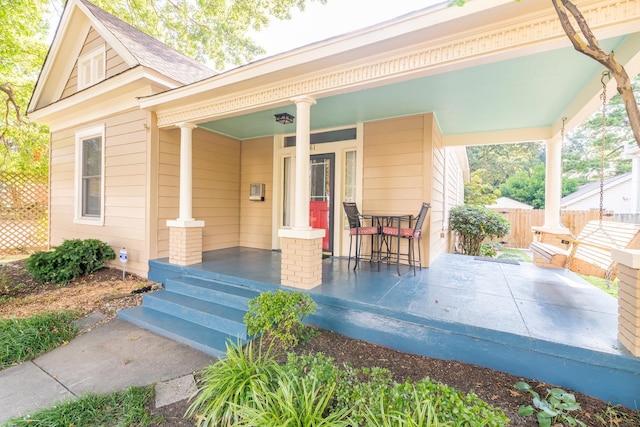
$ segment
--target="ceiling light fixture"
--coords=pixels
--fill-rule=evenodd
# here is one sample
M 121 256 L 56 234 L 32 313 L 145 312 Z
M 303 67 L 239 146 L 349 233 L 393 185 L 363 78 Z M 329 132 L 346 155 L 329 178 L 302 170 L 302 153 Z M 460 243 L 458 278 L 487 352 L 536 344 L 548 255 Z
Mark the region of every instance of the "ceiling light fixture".
M 284 125 L 293 123 L 293 120 L 295 117 L 287 113 L 278 113 L 280 114 L 275 114 L 275 121 Z

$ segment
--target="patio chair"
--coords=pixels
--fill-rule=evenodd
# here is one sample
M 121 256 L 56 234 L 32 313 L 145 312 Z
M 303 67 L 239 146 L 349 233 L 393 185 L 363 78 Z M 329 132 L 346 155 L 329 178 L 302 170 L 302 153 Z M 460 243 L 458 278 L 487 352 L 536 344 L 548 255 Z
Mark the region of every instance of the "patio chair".
M 399 266 L 401 258 L 405 258 L 412 269 L 415 277 L 416 271 L 416 264 L 418 264 L 420 269 L 422 268 L 421 259 L 421 252 L 420 245 L 422 234 L 422 227 L 431 204 L 424 202 L 419 213 L 415 218 L 408 217 L 408 227 L 403 227 L 401 223 L 406 222 L 398 219 L 396 224 L 392 223 L 382 228 L 381 232 L 384 240 L 388 242 L 389 239 L 397 238 L 396 252 L 392 254 L 391 249 L 392 245 L 387 244 L 387 262 L 391 257 L 395 257 L 397 265 L 398 273 L 400 275 L 400 270 Z M 401 253 L 401 240 L 405 238 L 408 242 L 406 253 Z M 415 242 L 418 241 L 418 259 L 415 258 Z
M 379 235 L 379 228 L 372 223 L 373 219 L 371 216 L 364 216 L 359 213 L 356 203 L 352 202 L 343 202 L 344 209 L 347 216 L 350 230 L 350 240 L 349 255 L 348 268 L 350 268 L 350 264 L 352 257 L 352 244 L 355 237 L 355 245 L 354 270 L 357 268 L 359 260 L 361 257 L 362 236 L 371 236 L 371 246 L 373 251 L 374 243 L 374 236 Z M 371 225 L 367 226 L 363 225 L 363 221 L 369 221 Z M 369 260 L 373 259 L 370 254 Z

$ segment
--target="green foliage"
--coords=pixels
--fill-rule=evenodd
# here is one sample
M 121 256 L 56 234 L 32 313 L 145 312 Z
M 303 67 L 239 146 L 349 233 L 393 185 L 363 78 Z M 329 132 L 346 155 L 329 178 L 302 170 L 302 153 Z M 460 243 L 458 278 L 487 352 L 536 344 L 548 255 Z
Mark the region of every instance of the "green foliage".
M 493 258 L 497 256 L 497 250 L 495 245 L 491 243 L 481 243 L 480 248 L 479 255 L 483 257 L 492 258 Z
M 293 347 L 298 343 L 305 330 L 302 319 L 310 314 L 314 313 L 317 306 L 308 294 L 301 292 L 289 292 L 278 290 L 274 292 L 265 292 L 248 302 L 248 310 L 244 318 L 244 322 L 250 335 L 256 336 L 267 332 L 285 348 Z
M 520 391 L 525 391 L 529 393 L 533 396 L 533 406 L 529 405 L 523 405 L 518 410 L 518 414 L 522 416 L 528 416 L 532 415 L 537 411 L 537 419 L 540 427 L 549 427 L 562 421 L 563 425 L 586 427 L 586 424 L 570 415 L 573 411 L 579 411 L 581 407 L 574 395 L 558 388 L 547 389 L 547 396 L 543 399 L 527 382 L 518 382 L 514 387 Z
M 493 188 L 497 188 L 509 178 L 523 171 L 527 171 L 544 162 L 544 144 L 540 142 L 529 142 L 527 143 L 471 146 L 467 148 L 467 153 L 473 181 L 473 173 L 480 173 L 483 183 L 489 185 Z
M 48 30 L 47 11 L 49 0 L 13 0 L 9 7 L 0 8 L 0 51 L 0 96 L 2 100 L 0 128 L 0 170 L 15 172 L 28 171 L 47 178 L 48 162 L 47 155 L 48 131 L 46 127 L 29 122 L 25 116 L 28 103 L 41 66 L 47 51 L 47 45 L 45 39 Z
M 284 426 L 316 427 L 332 427 L 351 426 L 348 416 L 350 408 L 327 411 L 329 403 L 333 400 L 337 384 L 320 381 L 314 375 L 298 376 L 281 366 L 277 384 L 268 386 L 262 384 L 263 389 L 254 396 L 255 405 L 239 408 L 240 421 L 235 425 L 244 426 L 279 427 Z
M 153 386 L 146 387 L 131 387 L 121 392 L 117 392 L 105 395 L 89 394 L 71 402 L 59 404 L 50 408 L 44 409 L 25 417 L 11 420 L 3 425 L 7 427 L 40 426 L 90 426 L 97 427 L 130 426 L 141 427 L 155 425 L 160 420 L 152 418 L 147 408 L 148 402 L 153 398 L 154 392 Z
M 480 169 L 471 173 L 471 179 L 469 183 L 465 184 L 464 191 L 464 200 L 465 204 L 486 206 L 495 203 L 497 199 L 501 194 L 499 190 L 495 188 L 489 183 L 485 183 L 483 178 L 486 174 L 486 170 Z
M 418 382 L 394 383 L 388 370 L 380 368 L 353 368 L 346 366 L 342 369 L 336 366 L 333 360 L 319 353 L 315 355 L 297 355 L 289 352 L 286 364 L 278 365 L 270 351 L 262 352 L 262 345 L 255 351 L 250 343 L 244 349 L 238 345 L 228 346 L 226 359 L 222 359 L 204 370 L 196 397 L 186 415 L 195 416 L 198 426 L 236 425 L 263 426 L 349 426 L 354 425 L 375 426 L 462 425 L 485 426 L 503 426 L 509 421 L 503 413 L 470 393 L 466 395 L 454 389 L 426 378 Z
M 480 254 L 480 247 L 482 242 L 486 239 L 492 239 L 495 237 L 502 237 L 509 233 L 510 226 L 507 220 L 497 213 L 480 206 L 459 205 L 450 210 L 450 225 L 451 229 L 457 232 L 459 237 L 462 250 L 464 254 L 476 256 Z
M 46 282 L 65 284 L 69 281 L 98 270 L 102 268 L 107 260 L 115 259 L 115 252 L 102 241 L 95 239 L 73 239 L 66 241 L 61 245 L 48 252 L 36 252 L 25 261 L 26 270 L 33 278 Z
M 502 195 L 524 203 L 530 204 L 537 209 L 543 209 L 545 202 L 545 188 L 546 172 L 544 164 L 540 164 L 531 169 L 520 172 L 506 180 L 506 182 L 499 187 Z M 562 182 L 562 196 L 567 195 L 577 190 L 579 186 L 579 180 L 574 178 L 565 178 Z
M 612 281 L 606 279 L 593 276 L 581 275 L 582 278 L 596 287 L 600 289 L 613 297 L 618 298 L 618 289 L 619 279 L 617 278 Z
M 78 315 L 70 312 L 62 311 L 41 314 L 24 319 L 0 319 L 0 369 L 32 359 L 53 349 L 72 339 L 77 333 L 77 328 L 74 323 Z
M 410 380 L 403 383 L 396 383 L 387 369 L 377 367 L 369 368 L 337 367 L 331 358 L 327 358 L 319 354 L 299 356 L 290 353 L 287 366 L 294 376 L 301 377 L 307 376 L 322 383 L 337 384 L 334 402 L 328 406 L 333 411 L 350 411 L 350 419 L 353 425 L 377 426 L 462 425 L 485 426 L 503 426 L 509 421 L 503 413 L 480 399 L 472 393 L 466 395 L 448 386 L 434 382 L 427 377 L 415 383 Z
M 198 426 L 234 425 L 240 421 L 240 415 L 238 411 L 242 408 L 253 408 L 256 404 L 255 397 L 263 392 L 268 385 L 275 383 L 280 372 L 280 367 L 272 356 L 269 349 L 263 350 L 261 341 L 255 350 L 252 341 L 243 348 L 240 343 L 227 345 L 226 358 L 219 360 L 203 370 L 197 395 L 187 412 L 187 417 L 196 416 Z

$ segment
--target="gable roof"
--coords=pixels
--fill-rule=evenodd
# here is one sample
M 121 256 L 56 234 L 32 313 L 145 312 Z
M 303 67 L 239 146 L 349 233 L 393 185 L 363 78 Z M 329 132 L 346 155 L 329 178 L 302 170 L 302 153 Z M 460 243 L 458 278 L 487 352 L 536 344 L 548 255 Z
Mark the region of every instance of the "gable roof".
M 490 209 L 498 209 L 502 208 L 507 209 L 533 209 L 533 206 L 523 203 L 507 197 L 497 197 L 495 204 L 485 206 Z
M 177 51 L 85 0 L 69 0 L 66 5 L 52 43 L 35 86 L 27 111 L 31 113 L 59 101 L 66 81 L 69 77 L 82 47 L 82 42 L 92 27 L 125 62 L 129 70 L 140 67 L 147 71 L 147 75 L 162 76 L 164 87 L 169 88 L 190 84 L 214 76 L 217 72 Z
M 571 204 L 595 194 L 599 193 L 600 189 L 600 181 L 595 181 L 583 185 L 577 190 L 561 199 L 561 206 L 566 206 L 567 204 Z M 627 181 L 631 182 L 631 173 L 624 174 L 608 178 L 603 181 L 603 187 L 604 191 L 615 186 L 626 182 Z
M 154 70 L 162 74 L 186 85 L 216 75 L 215 71 L 179 52 L 96 6 L 86 0 L 79 0 L 104 27 L 113 34 L 113 35 L 136 61 L 141 65 Z

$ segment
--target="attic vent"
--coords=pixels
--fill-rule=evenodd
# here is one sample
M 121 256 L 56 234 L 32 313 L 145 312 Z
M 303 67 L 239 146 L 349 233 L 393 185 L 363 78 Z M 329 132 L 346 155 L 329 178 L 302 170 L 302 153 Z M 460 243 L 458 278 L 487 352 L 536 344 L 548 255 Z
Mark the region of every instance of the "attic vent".
M 105 79 L 106 59 L 106 50 L 104 45 L 88 53 L 79 57 L 78 62 L 78 91 L 93 85 Z

